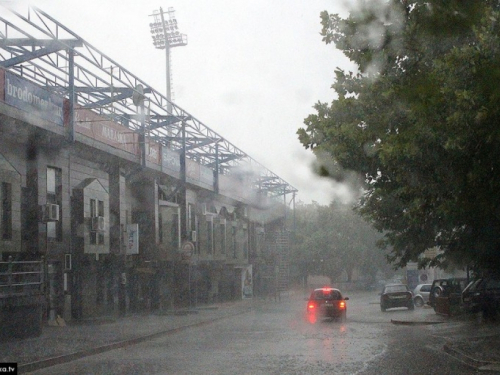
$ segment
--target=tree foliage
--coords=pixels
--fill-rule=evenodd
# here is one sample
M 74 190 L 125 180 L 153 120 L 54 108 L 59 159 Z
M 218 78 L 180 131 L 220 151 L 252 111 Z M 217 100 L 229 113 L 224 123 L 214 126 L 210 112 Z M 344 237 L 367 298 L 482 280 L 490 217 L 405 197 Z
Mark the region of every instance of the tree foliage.
M 298 130 L 299 139 L 304 146 L 313 150 L 322 164 L 318 172 L 336 179 L 344 179 L 347 173 L 356 172 L 364 181 L 364 189 L 358 207 L 360 213 L 385 235 L 379 246 L 391 249 L 389 260 L 401 268 L 411 261 L 419 261 L 421 266 L 432 265 L 445 266 L 450 262 L 481 268 L 500 268 L 500 180 L 497 174 L 500 169 L 500 8 L 499 1 L 392 0 L 368 2 L 345 18 L 325 12 L 321 13 L 323 41 L 333 44 L 358 66 L 358 72 L 350 72 L 337 68 L 333 87 L 338 97 L 331 103 L 316 103 L 315 112 L 304 120 L 305 127 Z M 443 252 L 434 259 L 421 257 L 425 250 L 437 245 Z
M 355 213 L 350 206 L 333 203 L 329 206 L 321 206 L 315 203 L 310 205 L 300 205 L 295 209 L 296 221 L 295 237 L 293 244 L 291 258 L 297 272 L 297 277 L 303 278 L 309 275 L 322 275 L 327 276 L 336 281 L 340 281 L 342 277 L 347 277 L 347 281 L 351 281 L 355 270 L 364 276 L 364 281 L 373 282 L 378 271 L 389 271 L 384 256 L 376 246 L 376 242 L 380 238 L 380 234 Z

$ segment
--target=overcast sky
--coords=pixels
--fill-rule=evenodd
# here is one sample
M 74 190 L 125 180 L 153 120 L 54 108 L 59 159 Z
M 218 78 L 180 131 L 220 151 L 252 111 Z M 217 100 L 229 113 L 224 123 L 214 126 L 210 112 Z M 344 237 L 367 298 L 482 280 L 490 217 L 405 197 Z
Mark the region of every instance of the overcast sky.
M 347 59 L 331 45 L 326 45 L 321 39 L 320 11 L 345 14 L 345 8 L 342 1 L 334 0 L 82 0 L 52 0 L 10 1 L 0 0 L 0 4 L 8 6 L 27 16 L 28 4 L 36 6 L 70 29 L 96 48 L 160 92 L 166 94 L 165 67 L 165 51 L 153 47 L 149 24 L 154 10 L 174 8 L 180 32 L 188 36 L 188 46 L 172 48 L 172 89 L 174 102 L 294 187 L 298 189 L 297 199 L 306 203 L 313 201 L 326 205 L 334 199 L 345 198 L 348 192 L 346 188 L 327 180 L 315 177 L 311 170 L 311 164 L 314 158 L 310 150 L 305 150 L 298 140 L 296 132 L 308 115 L 314 112 L 313 105 L 318 101 L 329 102 L 335 97 L 332 88 L 335 67 L 350 67 Z

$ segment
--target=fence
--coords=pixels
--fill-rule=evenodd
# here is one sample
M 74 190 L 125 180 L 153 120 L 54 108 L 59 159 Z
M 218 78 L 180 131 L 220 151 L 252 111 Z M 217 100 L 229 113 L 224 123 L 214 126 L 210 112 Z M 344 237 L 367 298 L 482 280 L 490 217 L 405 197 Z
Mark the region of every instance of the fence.
M 44 260 L 36 261 L 13 261 L 11 255 L 7 262 L 0 262 L 0 298 L 43 294 L 45 281 Z

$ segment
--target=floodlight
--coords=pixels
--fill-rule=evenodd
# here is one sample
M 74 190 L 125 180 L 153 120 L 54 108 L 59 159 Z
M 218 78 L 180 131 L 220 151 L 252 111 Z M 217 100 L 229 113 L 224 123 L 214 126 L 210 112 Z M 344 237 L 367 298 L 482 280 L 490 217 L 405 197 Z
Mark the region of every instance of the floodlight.
M 181 34 L 178 30 L 177 21 L 174 16 L 175 10 L 170 7 L 165 13 L 161 7 L 159 11 L 154 9 L 152 16 L 154 20 L 150 25 L 153 42 L 154 47 L 158 49 L 165 49 L 166 55 L 166 79 L 168 107 L 167 110 L 171 113 L 171 97 L 170 54 L 169 50 L 174 47 L 187 45 L 187 35 Z M 167 17 L 168 15 L 168 19 L 164 19 Z

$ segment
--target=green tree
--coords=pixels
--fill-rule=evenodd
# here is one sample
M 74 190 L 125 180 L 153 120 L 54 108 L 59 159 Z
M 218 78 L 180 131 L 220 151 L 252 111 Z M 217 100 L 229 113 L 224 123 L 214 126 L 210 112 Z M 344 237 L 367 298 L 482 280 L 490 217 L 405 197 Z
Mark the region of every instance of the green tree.
M 295 277 L 302 280 L 309 275 L 322 275 L 330 277 L 333 281 L 339 281 L 346 273 L 348 281 L 352 281 L 353 273 L 356 269 L 363 277 L 363 281 L 373 284 L 376 274 L 379 270 L 387 271 L 387 266 L 384 256 L 376 246 L 376 242 L 380 239 L 380 234 L 372 228 L 358 215 L 353 211 L 351 206 L 333 203 L 328 206 L 322 206 L 315 203 L 309 205 L 299 205 L 296 209 L 296 227 L 291 256 L 292 262 L 295 266 L 296 272 Z
M 500 268 L 500 180 L 497 174 L 500 169 L 500 24 L 499 1 L 391 0 L 367 2 L 344 19 L 335 14 L 321 13 L 323 41 L 333 44 L 360 68 L 355 73 L 337 69 L 333 88 L 338 96 L 331 104 L 316 103 L 315 112 L 304 120 L 305 127 L 298 130 L 299 139 L 304 146 L 313 150 L 319 161 L 318 173 L 340 180 L 355 172 L 363 183 L 363 192 L 358 207 L 359 212 L 380 231 L 386 234 L 379 245 L 390 250 L 389 261 L 399 268 L 411 261 L 419 261 L 421 266 L 436 265 L 443 267 L 452 262 L 477 268 Z M 437 246 L 444 252 L 431 260 L 422 257 L 424 250 Z

